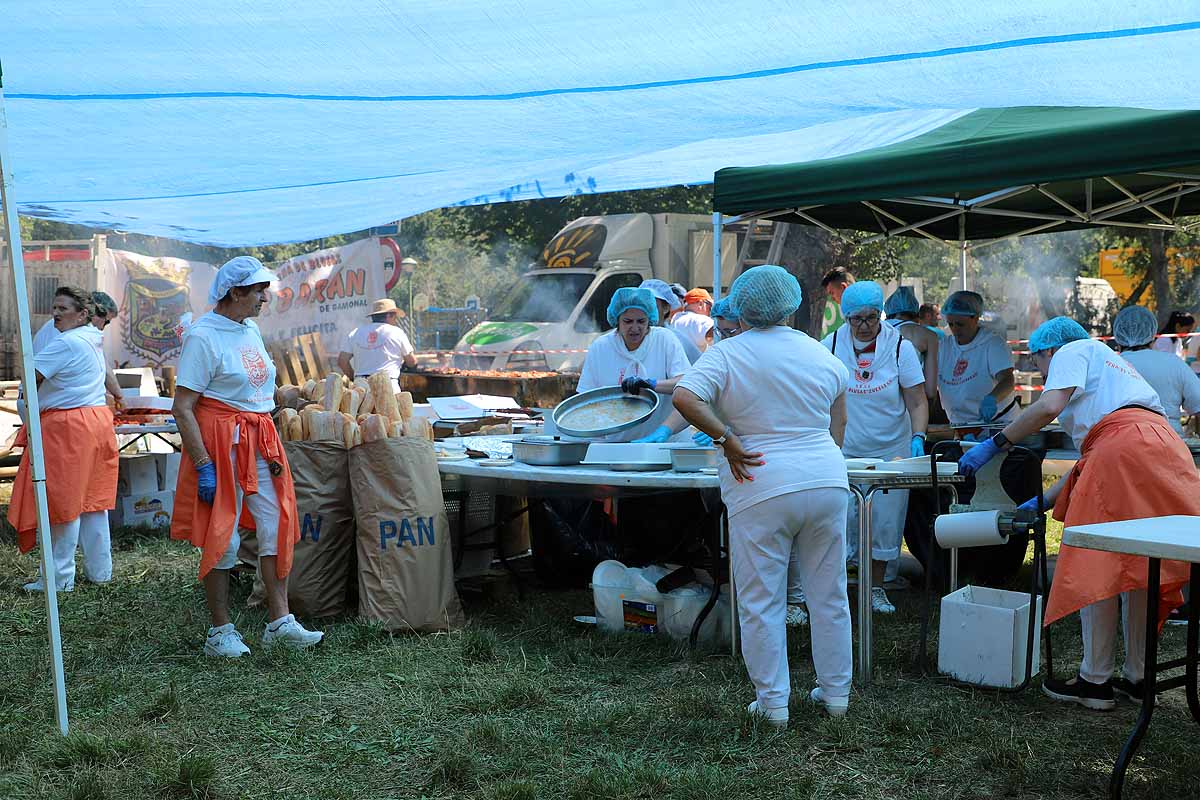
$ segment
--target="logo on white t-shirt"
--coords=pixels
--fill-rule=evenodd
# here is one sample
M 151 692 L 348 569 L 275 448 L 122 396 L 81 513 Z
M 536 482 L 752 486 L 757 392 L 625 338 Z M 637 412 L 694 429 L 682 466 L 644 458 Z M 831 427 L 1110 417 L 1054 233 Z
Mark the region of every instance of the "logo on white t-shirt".
M 260 388 L 266 383 L 269 373 L 264 359 L 257 347 L 243 346 L 239 350 L 243 367 L 247 375 L 249 383 L 256 389 Z
M 366 347 L 369 348 L 377 347 L 379 336 L 378 330 L 368 331 Z
M 967 358 L 959 358 L 954 367 L 953 372 L 953 378 L 959 378 L 964 374 L 969 365 Z

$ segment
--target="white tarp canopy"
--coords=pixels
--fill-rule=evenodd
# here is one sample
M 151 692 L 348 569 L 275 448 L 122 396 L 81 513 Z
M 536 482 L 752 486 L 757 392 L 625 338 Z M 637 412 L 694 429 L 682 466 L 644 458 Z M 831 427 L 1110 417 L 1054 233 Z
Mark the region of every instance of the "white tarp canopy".
M 1022 0 L 977 4 L 924 0 L 884 4 L 868 0 L 774 3 L 680 0 L 580 2 L 537 0 L 503 4 L 465 0 L 255 0 L 132 0 L 125 2 L 0 0 L 0 37 L 17 203 L 23 214 L 228 246 L 295 241 L 383 224 L 432 207 L 708 182 L 722 166 L 797 162 L 841 155 L 919 135 L 980 107 L 1093 105 L 1173 109 L 1197 108 L 1195 79 L 1200 76 L 1200 9 L 1193 0 Z

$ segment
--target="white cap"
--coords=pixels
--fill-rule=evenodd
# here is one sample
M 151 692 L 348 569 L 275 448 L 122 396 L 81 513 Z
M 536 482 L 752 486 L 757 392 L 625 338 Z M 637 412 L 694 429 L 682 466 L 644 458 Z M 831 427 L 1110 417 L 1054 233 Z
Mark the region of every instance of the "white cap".
M 250 286 L 261 283 L 274 283 L 277 279 L 274 273 L 266 268 L 258 259 L 250 256 L 238 256 L 225 263 L 219 270 L 210 289 L 209 302 L 215 304 L 225 297 L 232 287 Z

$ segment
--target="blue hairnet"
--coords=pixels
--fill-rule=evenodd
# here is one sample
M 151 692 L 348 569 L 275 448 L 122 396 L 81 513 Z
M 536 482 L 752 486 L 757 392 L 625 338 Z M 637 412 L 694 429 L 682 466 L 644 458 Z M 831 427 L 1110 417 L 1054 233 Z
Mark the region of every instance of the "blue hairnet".
M 944 315 L 951 315 L 979 317 L 983 311 L 983 297 L 977 293 L 969 291 L 958 291 L 951 294 L 944 303 L 941 310 Z
M 275 275 L 269 270 L 256 258 L 249 256 L 238 256 L 226 262 L 219 270 L 212 283 L 209 294 L 209 302 L 214 305 L 224 298 L 231 288 L 239 286 L 247 286 L 259 283 L 273 283 L 276 279 Z
M 884 307 L 883 289 L 877 282 L 869 280 L 855 282 L 844 290 L 841 300 L 841 309 L 843 316 L 848 317 L 853 314 L 864 309 L 875 309 L 882 312 Z
M 1116 316 L 1113 323 L 1113 335 L 1118 345 L 1125 347 L 1135 347 L 1148 344 L 1157 336 L 1158 327 L 1157 318 L 1151 311 L 1138 305 L 1123 308 Z
M 642 282 L 638 288 L 648 290 L 654 298 L 666 302 L 669 306 L 671 311 L 679 310 L 683 308 L 683 303 L 682 296 L 675 293 L 670 285 L 664 281 L 659 279 L 647 279 Z
M 796 278 L 778 265 L 762 265 L 751 268 L 738 277 L 731 287 L 729 298 L 733 312 L 740 320 L 753 327 L 766 327 L 780 322 L 795 312 L 802 302 L 802 290 Z
M 884 305 L 884 310 L 889 318 L 904 314 L 917 314 L 919 310 L 919 303 L 911 286 L 901 286 L 890 295 Z
M 1030 336 L 1029 343 L 1029 349 L 1031 353 L 1037 353 L 1060 347 L 1073 341 L 1088 339 L 1088 333 L 1075 320 L 1061 316 L 1046 321 L 1036 328 Z
M 609 304 L 607 311 L 607 318 L 610 325 L 616 326 L 620 316 L 625 310 L 634 309 L 643 311 L 649 319 L 650 324 L 656 324 L 658 320 L 658 311 L 654 296 L 650 291 L 640 288 L 622 287 L 615 292 Z
M 738 322 L 739 318 L 733 309 L 731 301 L 728 296 L 717 301 L 713 306 L 709 315 L 714 319 L 719 318 L 732 322 Z

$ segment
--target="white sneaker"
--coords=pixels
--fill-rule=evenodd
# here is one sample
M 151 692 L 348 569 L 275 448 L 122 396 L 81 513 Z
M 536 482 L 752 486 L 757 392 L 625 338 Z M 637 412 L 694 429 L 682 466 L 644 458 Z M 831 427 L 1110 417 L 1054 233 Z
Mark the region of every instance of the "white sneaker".
M 871 597 L 872 611 L 876 613 L 885 614 L 894 614 L 896 610 L 895 606 L 891 603 L 884 588 L 880 587 L 873 587 L 871 591 Z
M 789 605 L 787 607 L 787 612 L 785 618 L 785 625 L 797 627 L 807 625 L 809 621 L 809 617 L 807 612 L 803 606 L 799 605 Z
M 820 687 L 815 687 L 810 694 L 810 698 L 815 702 L 824 705 L 830 716 L 835 717 L 844 717 L 848 711 L 849 697 L 835 698 L 828 698 Z
M 41 578 L 22 586 L 25 592 L 32 593 L 41 593 L 45 591 L 45 586 Z M 61 592 L 72 592 L 74 587 L 73 585 L 58 587 L 56 591 Z
M 267 625 L 262 638 L 262 645 L 268 648 L 280 644 L 296 649 L 305 649 L 316 645 L 323 640 L 323 632 L 311 631 L 307 630 L 295 619 L 294 615 L 290 614 L 281 621 Z
M 213 657 L 236 658 L 249 654 L 250 650 L 244 643 L 241 635 L 231 622 L 226 624 L 215 628 L 210 627 L 204 648 L 204 654 Z
M 782 728 L 786 728 L 788 723 L 788 709 L 786 706 L 778 708 L 761 708 L 757 700 L 748 705 L 747 711 L 752 717 L 757 716 L 773 727 Z

